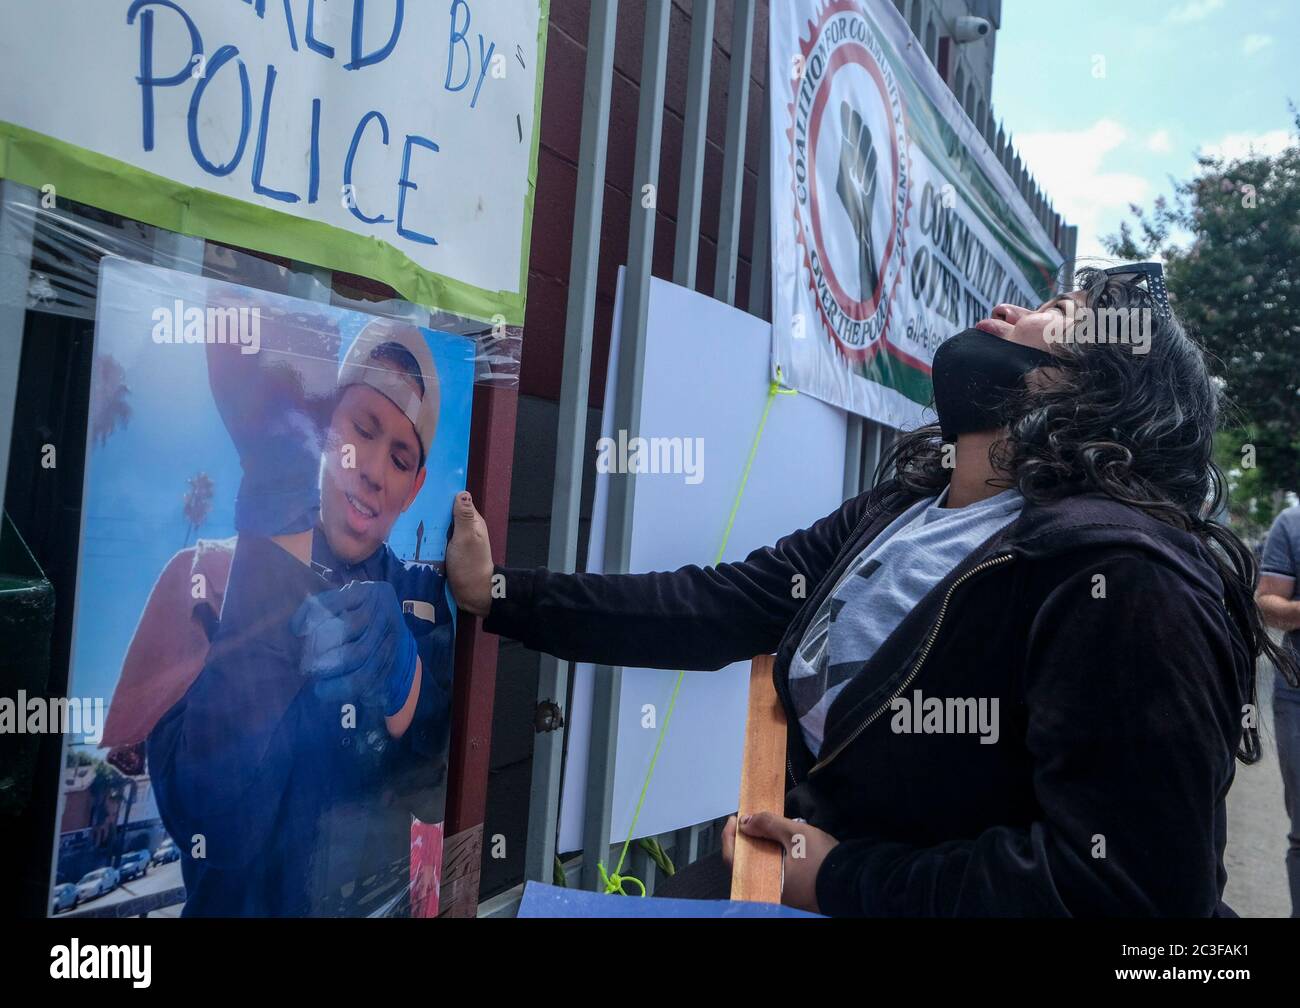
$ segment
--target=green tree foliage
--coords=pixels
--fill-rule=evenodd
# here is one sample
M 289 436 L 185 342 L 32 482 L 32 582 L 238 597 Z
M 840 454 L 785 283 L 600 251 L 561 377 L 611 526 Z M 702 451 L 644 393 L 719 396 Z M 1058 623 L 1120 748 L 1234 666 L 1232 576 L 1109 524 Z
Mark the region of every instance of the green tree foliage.
M 1267 483 L 1267 476 L 1253 461 L 1251 453 L 1258 440 L 1258 430 L 1252 425 L 1224 429 L 1215 438 L 1214 459 L 1227 478 L 1229 490 L 1229 510 L 1231 522 L 1240 535 L 1249 540 L 1260 540 L 1266 535 L 1277 512 L 1287 505 L 1283 491 Z
M 1223 384 L 1229 407 L 1216 456 L 1233 483 L 1232 515 L 1252 532 L 1284 505 L 1284 492 L 1300 490 L 1300 139 L 1276 155 L 1251 154 L 1237 159 L 1201 157 L 1198 177 L 1175 184 L 1174 200 L 1157 199 L 1149 213 L 1133 205 L 1134 220 L 1103 240 L 1110 254 L 1125 260 L 1162 258 L 1165 265 L 1171 299 L 1187 330 L 1205 346 L 1212 371 Z M 1242 464 L 1252 444 L 1255 468 Z

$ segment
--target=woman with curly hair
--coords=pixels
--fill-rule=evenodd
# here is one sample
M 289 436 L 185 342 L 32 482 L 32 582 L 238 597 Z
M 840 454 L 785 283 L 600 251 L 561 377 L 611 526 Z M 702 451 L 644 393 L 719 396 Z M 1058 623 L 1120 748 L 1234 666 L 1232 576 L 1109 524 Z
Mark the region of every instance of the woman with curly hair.
M 455 502 L 456 528 L 446 556 L 450 582 L 461 608 L 486 617 L 485 628 L 564 658 L 612 665 L 709 670 L 775 650 L 775 682 L 789 723 L 786 807 L 728 822 L 721 851 L 666 879 L 656 894 L 725 898 L 736 828 L 785 846 L 784 902 L 833 915 L 1224 916 L 1226 800 L 1237 760 L 1258 760 L 1254 662 L 1266 652 L 1295 683 L 1295 667 L 1266 636 L 1253 597 L 1254 559 L 1236 535 L 1215 520 L 1224 487 L 1211 455 L 1220 397 L 1199 349 L 1172 316 L 1157 266 L 1080 271 L 1076 289 L 1033 309 L 1007 304 L 939 347 L 932 366 L 938 423 L 902 435 L 892 446 L 876 486 L 830 515 L 737 563 L 631 575 L 589 575 L 493 567 L 484 524 L 466 494 Z M 491 591 L 493 574 L 504 575 L 504 593 Z

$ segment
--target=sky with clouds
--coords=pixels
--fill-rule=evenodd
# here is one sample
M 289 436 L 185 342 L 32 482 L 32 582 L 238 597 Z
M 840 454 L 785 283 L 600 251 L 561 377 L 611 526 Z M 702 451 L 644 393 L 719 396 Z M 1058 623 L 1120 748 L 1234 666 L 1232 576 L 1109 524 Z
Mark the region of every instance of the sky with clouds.
M 1295 126 L 1287 101 L 1300 105 L 1300 0 L 1091 0 L 1085 5 L 1039 0 L 1004 0 L 994 66 L 992 107 L 1058 212 L 1079 228 L 1078 256 L 1104 255 L 1100 239 L 1129 217 L 1129 203 L 1149 207 L 1157 196 L 1173 194 L 1171 177 L 1180 180 L 1195 176 L 1197 151 L 1240 155 L 1251 149 L 1273 151 L 1286 146 Z

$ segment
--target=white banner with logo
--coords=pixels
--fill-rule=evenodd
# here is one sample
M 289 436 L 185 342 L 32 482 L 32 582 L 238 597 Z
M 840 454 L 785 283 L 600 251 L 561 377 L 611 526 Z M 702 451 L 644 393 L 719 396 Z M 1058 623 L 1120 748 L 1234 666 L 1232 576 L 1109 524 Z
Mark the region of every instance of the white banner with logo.
M 998 303 L 1038 304 L 1050 294 L 1062 258 L 985 141 L 943 81 L 892 4 L 867 0 L 789 0 L 772 6 L 770 43 L 773 296 L 773 374 L 788 386 L 889 426 L 908 429 L 932 420 L 930 366 L 937 344 L 981 319 Z

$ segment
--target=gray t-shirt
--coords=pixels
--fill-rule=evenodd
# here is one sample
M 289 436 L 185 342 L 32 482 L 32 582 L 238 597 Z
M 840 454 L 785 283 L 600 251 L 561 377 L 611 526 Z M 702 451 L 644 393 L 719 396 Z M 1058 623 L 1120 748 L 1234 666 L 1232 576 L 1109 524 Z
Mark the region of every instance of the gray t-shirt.
M 1010 489 L 961 508 L 944 508 L 947 489 L 940 496 L 917 502 L 877 535 L 850 565 L 811 621 L 789 667 L 788 683 L 802 733 L 811 753 L 818 756 L 823 741 L 826 715 L 836 697 L 910 611 L 936 585 L 978 547 L 1016 518 L 1025 503 L 1018 491 Z
M 1261 573 L 1294 579 L 1291 599 L 1300 599 L 1300 506 L 1293 506 L 1281 512 L 1274 521 L 1266 540 L 1260 565 Z M 1295 630 L 1285 633 L 1284 641 L 1292 651 L 1300 655 L 1300 631 Z

